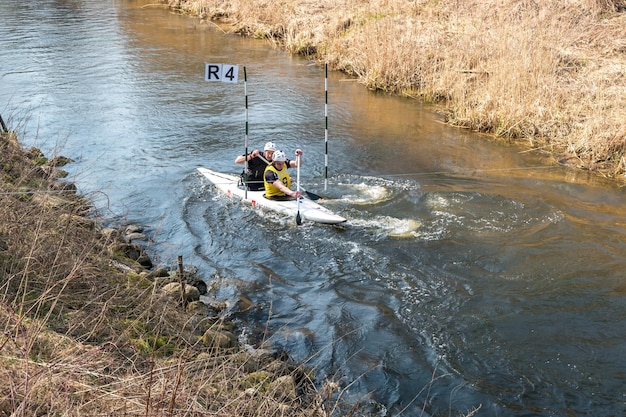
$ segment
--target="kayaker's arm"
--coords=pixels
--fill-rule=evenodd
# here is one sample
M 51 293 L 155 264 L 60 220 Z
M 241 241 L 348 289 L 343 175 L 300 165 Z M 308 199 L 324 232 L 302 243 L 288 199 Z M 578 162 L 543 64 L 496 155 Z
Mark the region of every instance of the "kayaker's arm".
M 260 155 L 260 151 L 259 150 L 255 150 L 250 153 L 251 154 L 245 155 L 239 155 L 235 160 L 235 164 L 240 164 L 244 163 L 246 159 L 249 161 L 254 158 Z
M 277 179 L 277 180 L 273 182 L 273 185 L 286 195 L 293 197 L 299 198 L 301 195 L 300 191 L 294 191 L 285 186 L 283 182 Z
M 295 154 L 296 155 L 296 159 L 289 162 L 289 166 L 290 168 L 294 168 L 298 166 L 298 158 L 300 161 L 300 166 L 302 166 L 302 154 L 303 154 L 301 149 L 296 149 Z M 300 158 L 297 157 L 300 156 Z

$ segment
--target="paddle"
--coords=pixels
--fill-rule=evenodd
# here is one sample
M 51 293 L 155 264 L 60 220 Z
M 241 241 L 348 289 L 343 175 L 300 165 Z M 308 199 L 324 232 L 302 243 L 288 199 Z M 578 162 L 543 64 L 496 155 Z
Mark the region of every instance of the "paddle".
M 302 187 L 300 187 L 307 195 L 311 200 L 316 201 L 322 199 L 324 198 L 322 197 L 306 190 Z
M 299 193 L 300 189 L 300 155 L 296 155 L 297 171 L 297 190 Z M 296 223 L 297 225 L 301 225 L 302 221 L 300 214 L 300 201 L 301 197 L 297 197 L 297 208 Z
M 298 189 L 304 192 L 310 200 L 315 201 L 319 200 L 324 199 L 323 197 L 316 194 L 312 192 L 308 191 L 302 186 L 300 184 L 298 180 L 297 181 Z

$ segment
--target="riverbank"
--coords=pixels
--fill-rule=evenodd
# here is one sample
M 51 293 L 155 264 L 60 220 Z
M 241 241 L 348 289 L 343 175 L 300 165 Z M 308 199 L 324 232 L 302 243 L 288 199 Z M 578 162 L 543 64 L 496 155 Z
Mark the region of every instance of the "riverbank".
M 267 39 L 272 45 L 329 65 L 330 69 L 353 75 L 367 88 L 436 103 L 450 125 L 492 134 L 505 140 L 521 141 L 534 150 L 551 154 L 558 162 L 626 182 L 626 63 L 626 2 L 622 0 L 578 0 L 566 2 L 524 2 L 505 0 L 495 4 L 481 0 L 432 2 L 428 1 L 407 2 L 402 0 L 357 2 L 316 1 L 164 0 L 172 8 L 205 20 L 222 22 L 220 28 L 239 34 Z
M 324 399 L 313 383 L 313 371 L 290 362 L 287 356 L 258 341 L 238 342 L 234 318 L 238 310 L 210 297 L 211 278 L 198 277 L 184 268 L 181 259 L 174 271 L 154 267 L 139 242 L 147 238 L 138 227 L 102 228 L 88 201 L 77 194 L 74 185 L 64 181 L 63 165 L 72 161 L 61 157 L 47 159 L 38 149 L 22 150 L 14 133 L 0 133 L 0 348 L 0 416 L 25 415 L 53 415 L 76 416 L 98 415 L 187 416 L 201 415 L 256 416 L 278 415 L 301 416 L 323 416 Z

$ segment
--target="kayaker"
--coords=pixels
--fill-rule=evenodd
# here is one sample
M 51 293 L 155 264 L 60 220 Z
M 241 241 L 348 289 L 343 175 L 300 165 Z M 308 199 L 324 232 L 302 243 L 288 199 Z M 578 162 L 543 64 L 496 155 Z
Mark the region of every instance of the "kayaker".
M 239 155 L 235 160 L 235 164 L 244 164 L 247 159 L 248 163 L 247 168 L 247 179 L 245 167 L 241 175 L 240 185 L 247 184 L 250 191 L 258 191 L 264 189 L 264 181 L 263 177 L 265 169 L 272 160 L 273 155 L 276 150 L 276 145 L 272 142 L 267 142 L 262 153 L 257 149 L 248 154 Z
M 291 185 L 291 178 L 286 168 L 297 167 L 298 161 L 302 161 L 302 150 L 298 149 L 295 152 L 296 156 L 296 160 L 288 160 L 284 152 L 279 150 L 274 152 L 272 163 L 266 167 L 264 177 L 265 197 L 269 199 L 280 200 L 288 200 L 301 197 L 300 191 L 295 191 L 290 189 Z

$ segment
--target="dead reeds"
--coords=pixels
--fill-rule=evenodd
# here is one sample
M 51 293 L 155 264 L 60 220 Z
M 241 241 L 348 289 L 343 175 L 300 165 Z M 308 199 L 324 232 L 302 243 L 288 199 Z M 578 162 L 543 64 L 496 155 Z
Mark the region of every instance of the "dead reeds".
M 36 150 L 25 152 L 20 147 L 14 133 L 0 135 L 0 382 L 0 416 L 62 415 L 67 416 L 235 416 L 324 415 L 313 384 L 305 370 L 286 361 L 277 361 L 271 351 L 258 350 L 253 354 L 230 343 L 225 346 L 208 336 L 230 326 L 223 317 L 210 313 L 205 305 L 196 305 L 193 310 L 183 310 L 180 300 L 164 293 L 155 278 L 134 261 L 119 252 L 120 243 L 103 231 L 96 222 L 85 216 L 90 207 L 80 196 L 57 185 L 58 171 Z
M 580 167 L 593 170 L 609 176 L 623 176 L 626 168 L 622 162 L 626 148 L 626 42 L 626 3 L 622 0 L 578 0 L 558 2 L 503 0 L 498 2 L 479 0 L 418 1 L 382 0 L 356 2 L 281 0 L 224 1 L 216 0 L 169 0 L 173 6 L 210 19 L 220 19 L 230 24 L 232 31 L 270 40 L 275 45 L 329 64 L 331 68 L 356 76 L 366 87 L 438 103 L 450 124 L 494 134 L 503 138 L 526 141 L 530 146 L 550 150 L 557 158 L 575 160 Z

